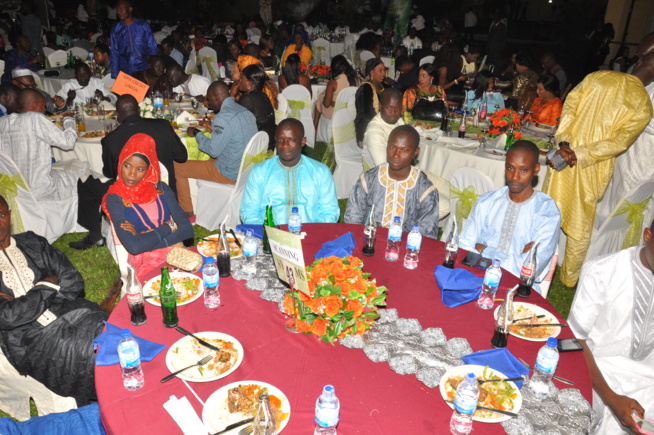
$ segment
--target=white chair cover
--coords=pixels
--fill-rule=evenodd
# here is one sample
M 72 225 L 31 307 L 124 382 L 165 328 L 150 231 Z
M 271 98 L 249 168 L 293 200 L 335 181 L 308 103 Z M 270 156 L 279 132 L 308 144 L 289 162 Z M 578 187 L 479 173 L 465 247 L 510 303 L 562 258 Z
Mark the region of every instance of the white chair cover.
M 433 63 L 435 59 L 435 56 L 431 55 L 430 55 L 422 58 L 419 63 L 420 66 L 424 64 L 431 63 Z
M 51 68 L 57 67 L 57 63 L 59 63 L 59 66 L 64 67 L 67 61 L 67 52 L 63 50 L 57 50 L 47 55 L 47 59 Z
M 44 57 L 46 58 L 46 67 L 51 67 L 48 61 L 48 56 L 54 52 L 55 50 L 49 47 L 45 46 L 42 47 Z
M 249 37 L 249 40 L 250 42 L 258 45 L 260 40 L 261 35 L 253 35 Z
M 67 50 L 67 51 L 72 52 L 73 56 L 77 57 L 84 60 L 88 57 L 88 51 L 80 47 L 72 47 Z
M 350 111 L 353 117 L 356 117 L 355 96 L 357 88 L 355 87 L 349 87 L 342 90 L 338 95 L 335 104 L 333 114 L 334 114 L 339 110 L 347 108 Z M 321 117 L 318 127 L 318 136 L 329 138 L 324 142 L 328 144 L 326 154 L 334 154 L 333 127 L 333 115 L 331 120 Z M 323 162 L 331 160 L 328 158 L 323 160 Z M 328 127 L 330 131 L 323 131 L 327 129 Z M 320 142 L 320 137 L 316 139 Z
M 119 240 L 111 222 L 106 215 L 102 217 L 101 232 L 106 241 L 107 247 L 113 258 L 119 268 L 119 272 L 123 282 L 121 290 L 121 296 L 123 296 L 126 292 L 128 280 L 127 279 L 128 252 Z
M 198 74 L 199 72 L 197 65 L 197 55 L 194 49 L 193 48 L 190 52 L 188 61 L 185 68 L 185 73 L 188 74 Z
M 269 138 L 266 132 L 257 132 L 246 146 L 242 159 L 238 177 L 235 185 L 222 184 L 203 180 L 197 180 L 198 187 L 197 216 L 196 223 L 212 231 L 218 229 L 225 216 L 229 216 L 226 223 L 233 228 L 240 223 L 240 216 L 239 212 L 241 200 L 247 179 L 252 168 L 256 163 L 264 160 L 266 156 Z
M 322 113 L 318 113 L 319 119 L 316 136 L 316 142 L 322 142 L 328 144 L 332 138 L 332 119 L 325 117 Z M 324 98 L 325 92 L 321 92 L 318 96 L 315 104 L 318 105 Z
M 318 38 L 312 42 L 313 61 L 314 65 L 330 65 L 331 61 L 330 52 L 330 42 L 323 38 Z
M 288 101 L 287 117 L 291 117 L 300 120 L 304 126 L 306 140 L 306 145 L 310 147 L 314 147 L 315 141 L 315 133 L 313 121 L 313 114 L 311 100 L 311 96 L 307 88 L 301 85 L 290 85 L 283 90 L 282 93 Z
M 51 243 L 72 229 L 76 225 L 78 199 L 77 195 L 63 200 L 45 200 L 37 201 L 16 164 L 8 154 L 0 151 L 0 174 L 12 177 L 15 182 L 17 193 L 15 197 L 18 210 L 13 210 L 12 232 L 20 232 L 30 230 L 44 237 Z M 8 193 L 4 188 L 0 188 L 0 194 L 7 197 Z M 22 229 L 17 227 L 22 221 Z
M 284 119 L 287 118 L 288 104 L 286 97 L 280 93 L 277 97 L 278 107 L 275 111 L 275 123 L 278 124 Z
M 629 192 L 625 196 L 616 206 L 610 214 L 599 227 L 594 227 L 592 232 L 590 245 L 586 257 L 586 261 L 605 254 L 616 252 L 628 246 L 624 246 L 623 243 L 631 226 L 634 225 L 633 231 L 636 244 L 642 243 L 642 233 L 644 226 L 649 226 L 650 222 L 645 222 L 644 217 L 645 209 L 651 201 L 652 195 L 654 195 L 654 180 L 648 180 L 635 187 Z M 633 224 L 627 220 L 631 220 Z M 640 210 L 638 210 L 640 204 Z
M 197 53 L 197 61 L 199 64 L 202 72 L 202 76 L 208 79 L 212 82 L 216 80 L 221 77 L 225 77 L 223 69 L 222 76 L 217 61 L 217 53 L 213 48 L 209 47 L 202 47 Z
M 467 188 L 472 189 L 477 196 L 492 190 L 494 190 L 494 184 L 491 178 L 482 172 L 476 169 L 468 167 L 463 167 L 453 171 L 450 181 L 450 214 L 443 224 L 443 230 L 441 240 L 445 241 L 450 234 L 453 222 L 456 218 L 456 210 L 458 198 L 457 191 L 463 192 Z M 459 234 L 463 228 L 466 219 L 464 216 L 458 228 Z M 475 198 L 471 205 L 472 207 L 476 201 Z
M 374 53 L 370 52 L 372 51 L 365 50 L 361 52 L 359 56 L 362 64 L 375 57 Z
M 332 119 L 333 128 L 334 151 L 336 164 L 336 168 L 333 175 L 337 196 L 340 199 L 348 198 L 351 191 L 359 177 L 363 169 L 361 150 L 357 144 L 354 122 L 355 116 L 348 110 L 339 110 L 334 112 Z
M 354 62 L 354 57 L 356 50 L 355 46 L 357 41 L 359 37 L 359 33 L 351 33 L 346 35 L 344 39 L 344 55 L 350 62 Z
M 111 90 L 114 84 L 115 80 L 115 79 L 111 77 L 111 74 L 106 74 L 102 79 L 102 81 L 104 85 L 107 90 Z

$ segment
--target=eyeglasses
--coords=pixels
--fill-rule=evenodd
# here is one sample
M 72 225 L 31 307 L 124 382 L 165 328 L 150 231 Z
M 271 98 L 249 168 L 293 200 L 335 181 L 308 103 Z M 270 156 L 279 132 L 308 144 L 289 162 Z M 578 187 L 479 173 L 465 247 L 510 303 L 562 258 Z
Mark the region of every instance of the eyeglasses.
M 33 89 L 37 87 L 36 83 L 28 84 L 24 83 L 23 81 L 17 80 L 15 81 L 21 86 L 25 88 Z

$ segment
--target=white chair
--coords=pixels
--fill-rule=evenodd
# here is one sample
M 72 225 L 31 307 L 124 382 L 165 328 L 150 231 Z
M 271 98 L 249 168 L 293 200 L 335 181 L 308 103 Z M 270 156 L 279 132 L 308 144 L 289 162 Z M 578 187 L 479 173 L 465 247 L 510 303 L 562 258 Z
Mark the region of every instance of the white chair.
M 463 167 L 454 171 L 450 179 L 450 215 L 443 224 L 443 232 L 440 240 L 445 241 L 450 234 L 453 222 L 456 218 L 458 226 L 458 233 L 462 230 L 468 215 L 462 211 L 462 207 L 465 208 L 467 204 L 471 210 L 480 195 L 489 191 L 494 190 L 494 184 L 491 178 L 482 172 L 476 169 L 468 167 Z
M 365 50 L 361 52 L 359 56 L 361 61 L 361 64 L 365 64 L 368 60 L 372 59 L 376 56 L 371 51 Z
M 290 85 L 283 90 L 282 93 L 288 101 L 287 117 L 298 119 L 304 125 L 306 141 L 306 145 L 310 147 L 314 147 L 315 141 L 315 131 L 313 121 L 313 117 L 311 100 L 311 96 L 307 88 L 301 85 Z
M 278 108 L 274 110 L 275 114 L 275 123 L 278 124 L 287 117 L 288 105 L 287 98 L 281 93 L 277 95 Z
M 104 85 L 107 90 L 111 90 L 114 84 L 115 80 L 115 79 L 111 77 L 111 74 L 106 74 L 102 79 L 102 81 Z
M 633 188 L 626 194 L 600 226 L 593 228 L 590 245 L 586 255 L 586 261 L 601 255 L 612 253 L 640 243 L 642 239 L 643 224 L 650 225 L 643 220 L 645 210 L 654 193 L 654 180 L 648 180 Z M 633 241 L 626 239 L 631 228 Z M 632 219 L 634 223 L 627 221 L 628 217 Z M 632 210 L 632 217 L 628 211 Z
M 433 63 L 435 59 L 435 56 L 431 55 L 423 57 L 420 61 L 419 64 L 420 66 L 424 65 L 422 64 Z
M 128 252 L 119 240 L 112 223 L 106 215 L 102 217 L 101 232 L 106 241 L 107 247 L 113 258 L 119 268 L 120 275 L 123 281 L 123 285 L 121 289 L 121 297 L 126 293 L 127 278 Z
M 216 80 L 219 76 L 220 71 L 217 62 L 217 52 L 213 48 L 209 47 L 202 47 L 197 53 L 197 62 L 200 66 L 202 74 L 202 76 L 208 79 L 212 82 Z M 223 75 L 220 77 L 224 77 L 224 73 Z
M 323 38 L 318 38 L 312 42 L 313 62 L 316 65 L 330 65 L 331 60 L 330 55 L 330 42 Z
M 348 198 L 350 193 L 361 173 L 363 169 L 361 150 L 357 144 L 354 122 L 355 116 L 348 110 L 339 110 L 334 112 L 332 119 L 333 127 L 334 152 L 336 164 L 336 168 L 333 175 L 337 196 L 340 199 Z
M 4 74 L 5 66 L 5 62 L 4 60 L 0 60 L 0 75 Z
M 194 49 L 191 49 L 189 56 L 189 58 L 185 68 L 185 73 L 188 74 L 198 74 L 199 70 L 197 64 L 197 55 Z
M 257 133 L 251 138 L 244 151 L 238 176 L 235 185 L 222 184 L 203 180 L 197 180 L 198 188 L 197 215 L 196 224 L 204 227 L 212 231 L 218 228 L 225 217 L 228 216 L 227 225 L 234 227 L 240 223 L 239 209 L 246 182 L 250 172 L 256 163 L 265 160 L 269 139 L 267 133 L 262 131 Z
M 42 47 L 42 48 L 44 56 L 45 57 L 47 58 L 49 55 L 55 51 L 56 50 L 49 47 L 45 46 Z
M 67 61 L 67 52 L 63 50 L 55 50 L 46 57 L 51 68 L 57 67 L 58 65 L 62 67 L 66 65 Z
M 14 194 L 11 189 L 0 189 L 0 194 L 10 201 L 10 207 L 12 202 L 8 197 L 14 197 L 18 209 L 12 208 L 12 234 L 30 230 L 44 237 L 51 243 L 72 229 L 76 225 L 78 199 L 77 195 L 61 200 L 37 200 L 33 195 L 30 188 L 18 167 L 9 155 L 0 151 L 0 176 L 11 177 L 16 193 Z
M 343 53 L 346 58 L 351 62 L 353 62 L 356 49 L 356 43 L 359 37 L 359 33 L 351 33 L 346 35 L 344 39 L 344 48 Z
M 84 60 L 88 57 L 88 51 L 80 47 L 72 47 L 67 50 L 68 52 L 72 52 L 73 56 L 77 57 Z
M 540 289 L 540 294 L 543 298 L 547 299 L 547 297 L 556 269 L 559 256 L 559 251 L 558 246 L 552 258 L 550 265 L 550 269 L 547 275 L 544 279 L 539 285 Z
M 356 117 L 356 112 L 355 99 L 357 87 L 351 86 L 342 90 L 337 96 L 335 103 L 334 113 L 340 110 L 345 108 L 349 110 L 352 114 L 352 115 Z
M 328 118 L 321 113 L 318 113 L 319 119 L 316 135 L 316 142 L 329 143 L 332 138 L 332 119 Z M 316 101 L 316 105 L 320 104 L 320 101 L 324 99 L 325 92 L 321 92 L 318 96 Z
M 253 43 L 258 45 L 260 40 L 261 35 L 253 35 L 249 37 L 250 44 L 251 43 Z

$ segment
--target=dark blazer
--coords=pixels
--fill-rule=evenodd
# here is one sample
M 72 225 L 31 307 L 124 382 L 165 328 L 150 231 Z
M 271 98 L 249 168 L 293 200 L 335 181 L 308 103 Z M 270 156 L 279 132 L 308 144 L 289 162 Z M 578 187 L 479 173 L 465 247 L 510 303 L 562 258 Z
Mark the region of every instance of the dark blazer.
M 143 133 L 149 135 L 155 140 L 158 159 L 167 169 L 169 173 L 169 180 L 168 185 L 176 194 L 176 182 L 173 162 L 183 163 L 187 161 L 188 157 L 187 149 L 168 121 L 161 119 L 146 119 L 136 114 L 126 117 L 116 129 L 101 140 L 102 147 L 103 171 L 104 176 L 115 180 L 118 174 L 119 156 L 125 143 L 136 133 Z

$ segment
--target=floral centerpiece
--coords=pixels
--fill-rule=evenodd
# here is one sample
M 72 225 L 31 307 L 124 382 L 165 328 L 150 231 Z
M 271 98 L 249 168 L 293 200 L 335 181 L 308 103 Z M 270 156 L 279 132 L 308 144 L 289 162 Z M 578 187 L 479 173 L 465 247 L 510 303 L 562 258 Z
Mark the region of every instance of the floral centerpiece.
M 497 135 L 506 134 L 507 138 L 505 149 L 510 147 L 514 140 L 520 140 L 522 136 L 521 132 L 517 131 L 521 125 L 521 121 L 518 113 L 510 109 L 502 109 L 491 114 L 489 118 L 490 125 L 489 126 L 489 134 Z
M 291 290 L 284 298 L 284 312 L 294 317 L 296 329 L 300 332 L 317 335 L 322 341 L 332 343 L 337 339 L 356 334 L 361 335 L 370 328 L 379 315 L 377 311 L 379 306 L 385 306 L 386 288 L 369 279 L 370 274 L 362 272 L 363 263 L 359 258 L 351 256 L 343 258 L 332 256 L 315 261 L 312 265 L 307 267 L 307 276 L 310 295 L 308 296 L 302 292 Z M 294 310 L 294 298 L 297 306 Z
M 141 117 L 146 118 L 154 118 L 154 112 L 155 112 L 153 103 L 152 99 L 148 97 L 149 98 L 144 98 L 139 104 L 139 109 Z
M 331 69 L 329 66 L 323 65 L 314 65 L 311 69 L 311 75 L 316 78 L 328 80 L 330 78 L 331 74 Z

